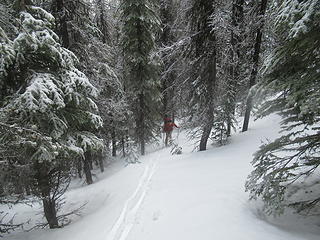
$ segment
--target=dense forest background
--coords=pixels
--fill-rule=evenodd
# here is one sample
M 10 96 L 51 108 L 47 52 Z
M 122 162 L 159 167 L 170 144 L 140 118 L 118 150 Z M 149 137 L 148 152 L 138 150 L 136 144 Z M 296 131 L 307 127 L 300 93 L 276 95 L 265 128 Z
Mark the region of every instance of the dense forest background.
M 319 206 L 320 194 L 306 194 L 305 198 L 289 203 L 285 203 L 287 186 L 295 182 L 318 185 L 320 181 L 315 178 L 319 172 L 320 120 L 320 0 L 104 0 L 0 0 L 0 203 L 9 205 L 21 202 L 42 201 L 44 215 L 50 228 L 60 227 L 68 213 L 59 212 L 64 194 L 73 178 L 84 178 L 87 184 L 93 184 L 92 168 L 100 168 L 102 172 L 110 158 L 120 155 L 129 163 L 137 163 L 139 155 L 146 155 L 146 144 L 159 141 L 162 129 L 163 119 L 166 115 L 180 120 L 182 126 L 189 132 L 189 136 L 198 140 L 197 150 L 206 151 L 209 139 L 221 144 L 228 144 L 240 116 L 244 117 L 242 131 L 248 131 L 250 115 L 254 112 L 255 117 L 262 117 L 275 112 L 281 114 L 283 131 L 281 137 L 273 142 L 263 144 L 253 157 L 254 170 L 248 178 L 246 188 L 252 198 L 261 197 L 265 203 L 265 212 L 279 214 L 286 207 L 294 207 L 299 213 L 315 214 Z M 7 233 L 20 226 L 4 220 L 5 212 L 0 212 L 0 233 Z

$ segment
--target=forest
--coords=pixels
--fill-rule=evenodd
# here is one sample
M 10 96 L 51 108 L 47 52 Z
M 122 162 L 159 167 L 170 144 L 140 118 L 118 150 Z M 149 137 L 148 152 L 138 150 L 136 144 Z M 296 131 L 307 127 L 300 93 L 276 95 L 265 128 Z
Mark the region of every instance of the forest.
M 72 209 L 68 212 L 62 211 L 64 196 L 74 179 L 82 179 L 88 186 L 95 183 L 93 170 L 105 171 L 112 159 L 121 158 L 129 165 L 140 163 L 140 158 L 148 154 L 148 145 L 161 142 L 163 120 L 166 116 L 177 121 L 187 136 L 195 142 L 194 151 L 207 151 L 212 141 L 219 146 L 232 145 L 233 135 L 237 132 L 248 132 L 252 121 L 277 113 L 281 116 L 281 136 L 274 140 L 262 142 L 260 147 L 248 161 L 252 161 L 253 169 L 243 184 L 251 200 L 262 199 L 264 213 L 271 215 L 281 215 L 288 207 L 298 214 L 311 215 L 320 215 L 319 167 L 320 158 L 320 0 L 0 0 L 0 206 L 41 203 L 45 221 L 34 227 L 60 228 L 64 226 L 69 216 L 77 213 L 78 209 Z M 0 235 L 7 236 L 24 226 L 24 222 L 16 222 L 0 207 Z M 292 191 L 307 188 L 313 189 L 305 192 L 302 198 L 291 200 Z M 179 149 L 178 144 L 173 144 L 173 148 Z

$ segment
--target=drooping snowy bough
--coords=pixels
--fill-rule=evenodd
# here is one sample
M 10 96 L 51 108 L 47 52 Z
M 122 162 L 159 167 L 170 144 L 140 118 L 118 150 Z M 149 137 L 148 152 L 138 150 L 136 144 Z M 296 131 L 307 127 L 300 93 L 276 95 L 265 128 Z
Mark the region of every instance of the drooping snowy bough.
M 320 155 L 320 53 L 320 24 L 319 20 L 320 14 L 320 0 L 297 1 L 293 0 L 286 0 L 282 2 L 276 22 L 276 31 L 280 44 L 267 60 L 263 80 L 258 86 L 258 96 L 273 96 L 262 104 L 260 111 L 261 117 L 276 111 L 283 117 L 282 126 L 284 135 L 273 142 L 262 145 L 259 151 L 254 156 L 253 164 L 255 169 L 250 175 L 246 184 L 246 188 L 250 193 L 252 198 L 261 197 L 265 204 L 266 213 L 282 214 L 286 206 L 294 207 L 298 212 L 306 214 L 319 214 L 320 207 L 319 175 Z
M 44 213 L 50 227 L 54 228 L 60 225 L 57 213 L 60 198 L 68 186 L 71 169 L 76 158 L 84 157 L 84 153 L 98 151 L 103 148 L 103 141 L 95 135 L 96 130 L 102 126 L 102 120 L 98 114 L 98 109 L 93 100 L 97 92 L 86 76 L 75 67 L 77 60 L 74 54 L 60 45 L 58 36 L 53 32 L 54 17 L 40 7 L 28 6 L 19 11 L 20 25 L 19 32 L 12 40 L 2 34 L 0 39 L 1 59 L 0 84 L 2 88 L 8 90 L 0 97 L 0 136 L 1 190 L 4 197 L 11 195 L 20 198 L 31 193 L 41 199 L 44 207 Z

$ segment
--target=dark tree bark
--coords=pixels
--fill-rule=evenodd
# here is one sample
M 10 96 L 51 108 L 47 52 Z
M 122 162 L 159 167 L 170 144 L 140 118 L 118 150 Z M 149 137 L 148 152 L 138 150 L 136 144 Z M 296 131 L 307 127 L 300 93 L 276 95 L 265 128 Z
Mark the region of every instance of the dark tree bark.
M 200 142 L 199 149 L 199 151 L 205 151 L 207 148 L 207 143 L 208 139 L 210 136 L 211 131 L 212 129 L 212 125 L 208 125 L 204 127 Z
M 231 35 L 230 64 L 230 76 L 227 93 L 228 95 L 227 97 L 229 101 L 227 109 L 228 113 L 227 126 L 227 136 L 231 136 L 231 131 L 232 121 L 235 113 L 236 101 L 236 97 L 239 80 L 240 68 L 242 57 L 240 44 L 241 44 L 243 38 L 244 37 L 240 35 L 243 34 L 242 31 L 238 31 L 243 27 L 243 10 L 244 0 L 233 0 L 232 11 L 232 26 Z
M 86 151 L 88 152 L 85 152 L 83 162 L 83 169 L 85 174 L 86 180 L 86 182 L 88 185 L 93 183 L 92 175 L 91 170 L 90 162 L 92 162 L 91 160 L 92 156 L 90 151 Z
M 123 135 L 121 139 L 122 151 L 123 157 L 126 157 L 125 146 L 125 138 Z
M 98 0 L 97 5 L 98 3 L 98 8 L 100 12 L 100 17 L 98 21 L 98 25 L 102 33 L 102 42 L 105 43 L 108 41 L 112 40 L 111 39 L 107 23 L 105 17 L 105 9 L 104 0 Z
M 208 96 L 206 97 L 208 101 L 208 110 L 207 114 L 206 125 L 204 126 L 201 138 L 199 147 L 199 151 L 205 151 L 207 148 L 207 142 L 210 136 L 211 131 L 213 126 L 212 124 L 214 116 L 213 102 L 214 100 L 213 92 L 215 87 L 216 81 L 216 72 L 217 74 L 216 67 L 216 51 L 214 48 L 213 52 L 211 64 L 209 64 L 208 74 L 207 83 L 207 92 Z
M 102 152 L 99 152 L 98 157 L 97 155 L 99 167 L 101 172 L 104 172 L 104 165 L 103 160 L 104 156 Z
M 58 219 L 57 220 L 56 204 L 54 199 L 46 198 L 45 198 L 42 200 L 44 209 L 45 216 L 48 222 L 50 229 L 59 228 Z
M 117 156 L 117 147 L 116 134 L 114 126 L 111 131 L 112 145 L 112 156 L 115 157 Z
M 248 89 L 249 87 L 249 94 L 247 98 L 246 104 L 246 108 L 243 125 L 242 132 L 244 132 L 248 130 L 249 123 L 251 110 L 252 110 L 252 104 L 253 98 L 251 94 L 250 93 L 250 89 L 256 84 L 256 80 L 258 72 L 259 62 L 259 57 L 261 49 L 263 30 L 264 25 L 264 21 L 262 21 L 259 26 L 256 33 L 256 36 L 254 48 L 254 52 L 252 58 L 252 66 Z M 265 14 L 267 7 L 268 0 L 261 0 L 260 8 L 259 13 L 259 17 L 262 18 Z
M 52 186 L 50 182 L 51 175 L 48 168 L 44 164 L 40 163 L 35 163 L 35 167 L 36 171 L 35 178 L 37 182 L 37 195 L 42 198 L 44 213 L 46 219 L 51 229 L 60 227 L 59 226 L 57 216 L 55 197 L 55 196 L 51 194 L 51 190 L 53 187 L 57 189 L 58 186 Z
M 66 48 L 69 48 L 70 44 L 69 38 L 68 25 L 67 13 L 65 8 L 64 5 L 64 0 L 54 0 L 53 5 L 53 14 L 55 17 L 57 22 L 56 27 L 57 25 L 57 33 L 59 36 L 62 42 L 62 46 Z
M 145 140 L 146 142 L 145 135 L 145 116 L 144 111 L 145 113 L 144 99 L 144 95 L 145 94 L 141 93 L 139 95 L 139 109 L 138 132 L 140 144 L 140 147 L 141 155 L 145 155 Z
M 207 142 L 212 130 L 214 119 L 214 109 L 217 91 L 216 87 L 217 83 L 216 74 L 216 50 L 216 34 L 213 30 L 211 23 L 211 17 L 215 11 L 215 5 L 213 1 L 199 0 L 192 0 L 188 16 L 190 19 L 190 29 L 193 34 L 190 42 L 190 46 L 186 54 L 188 56 L 187 61 L 190 61 L 191 69 L 189 79 L 192 87 L 190 92 L 194 100 L 190 102 L 191 106 L 198 105 L 198 108 L 194 114 L 198 114 L 200 119 L 196 124 L 202 129 L 199 150 L 202 151 L 206 150 L 207 146 Z
M 175 73 L 173 69 L 170 69 L 175 60 L 171 59 L 166 55 L 162 56 L 163 60 L 162 79 L 162 94 L 163 112 L 163 116 L 167 115 L 172 117 L 174 114 L 174 87 Z M 173 6 L 173 0 L 162 0 L 160 6 L 160 17 L 163 31 L 161 32 L 159 41 L 161 46 L 168 46 L 175 41 L 175 37 L 172 33 L 171 27 L 174 21 L 174 18 L 172 14 Z
M 20 6 L 19 4 L 20 10 L 21 11 L 25 11 L 26 9 L 26 5 L 25 0 L 20 0 Z
M 76 165 L 78 177 L 81 179 L 82 177 L 82 163 L 81 158 L 78 158 L 76 161 Z

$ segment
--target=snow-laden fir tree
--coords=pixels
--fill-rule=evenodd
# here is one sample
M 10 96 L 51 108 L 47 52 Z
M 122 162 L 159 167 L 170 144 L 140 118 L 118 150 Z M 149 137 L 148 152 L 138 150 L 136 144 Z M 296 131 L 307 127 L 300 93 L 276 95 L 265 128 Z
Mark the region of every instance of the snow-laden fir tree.
M 132 117 L 132 112 L 127 110 L 129 107 L 127 103 L 126 95 L 124 90 L 123 75 L 123 58 L 119 41 L 119 34 L 116 30 L 119 26 L 116 8 L 118 5 L 114 2 L 102 0 L 97 0 L 94 6 L 94 12 L 95 14 L 94 21 L 99 31 L 98 36 L 93 36 L 90 51 L 92 54 L 90 60 L 92 67 L 96 86 L 99 86 L 100 90 L 98 100 L 99 108 L 104 121 L 104 127 L 101 134 L 109 141 L 111 140 L 112 151 L 112 156 L 116 156 L 121 141 L 122 148 L 125 148 L 125 141 L 128 130 L 132 124 L 132 119 L 130 122 L 130 117 Z
M 245 0 L 232 0 L 230 13 L 231 17 L 229 19 L 227 27 L 229 38 L 230 39 L 229 44 L 224 44 L 224 48 L 228 47 L 228 52 L 226 58 L 227 62 L 221 65 L 225 66 L 225 70 L 223 75 L 227 77 L 225 81 L 224 111 L 227 119 L 227 124 L 226 135 L 230 136 L 231 132 L 231 128 L 233 127 L 235 121 L 236 105 L 237 100 L 239 100 L 238 93 L 239 95 L 239 89 L 244 77 L 244 70 L 243 61 L 244 55 L 243 51 L 244 27 L 244 8 Z M 218 32 L 222 32 L 221 30 Z M 224 37 L 224 41 L 226 40 Z
M 249 61 L 245 64 L 250 66 L 249 80 L 247 84 L 247 99 L 246 99 L 244 119 L 242 130 L 243 132 L 248 130 L 250 116 L 251 114 L 253 102 L 253 97 L 250 91 L 251 89 L 257 82 L 258 75 L 260 66 L 261 66 L 260 62 L 260 56 L 263 42 L 263 38 L 265 23 L 265 16 L 270 0 L 253 1 L 253 0 L 248 2 L 253 11 L 249 11 L 249 14 L 253 14 L 253 18 L 249 19 L 250 21 L 250 28 L 248 32 L 249 38 L 252 33 L 254 40 L 249 41 L 249 43 L 252 42 L 252 46 L 249 47 Z
M 117 65 L 119 56 L 119 45 L 116 40 L 115 25 L 113 5 L 112 1 L 98 0 L 91 3 L 83 0 L 71 1 L 57 0 L 52 2 L 52 10 L 55 16 L 59 19 L 57 32 L 62 42 L 68 42 L 67 48 L 73 52 L 80 59 L 78 68 L 86 74 L 90 79 L 93 85 L 99 89 L 97 100 L 99 110 L 104 121 L 104 125 L 99 134 L 105 139 L 107 143 L 111 142 L 112 150 L 112 155 L 115 156 L 117 151 L 117 143 L 122 138 L 123 126 L 123 122 L 126 122 L 126 118 L 128 111 L 124 111 L 127 106 L 124 93 L 124 88 L 120 76 L 120 70 Z M 85 162 L 79 161 L 77 165 L 78 173 L 84 171 L 87 183 L 93 183 L 91 169 L 93 158 L 93 154 L 87 152 Z M 102 156 L 105 160 L 109 152 L 108 144 Z M 66 28 L 62 30 L 64 21 L 67 22 Z M 103 162 L 99 162 L 100 168 L 103 167 Z M 99 161 L 103 158 L 99 157 Z
M 245 188 L 250 192 L 251 198 L 261 197 L 265 204 L 265 211 L 269 213 L 282 213 L 286 206 L 292 206 L 299 212 L 314 214 L 319 210 L 320 202 L 319 182 L 320 148 L 320 130 L 319 126 L 320 116 L 320 30 L 320 0 L 306 0 L 302 1 L 290 0 L 283 0 L 280 5 L 278 15 L 275 22 L 279 45 L 266 61 L 266 69 L 263 76 L 263 80 L 258 84 L 258 96 L 269 96 L 261 107 L 260 112 L 262 116 L 275 112 L 282 116 L 282 136 L 274 141 L 261 146 L 259 151 L 255 153 L 253 163 L 255 170 L 250 174 Z
M 59 226 L 57 211 L 59 199 L 67 187 L 70 176 L 70 169 L 74 160 L 77 156 L 83 157 L 84 153 L 90 150 L 94 152 L 103 148 L 103 141 L 94 134 L 98 128 L 102 126 L 102 120 L 97 113 L 97 107 L 93 100 L 98 92 L 89 81 L 86 76 L 75 67 L 77 60 L 74 54 L 60 45 L 58 36 L 52 31 L 55 20 L 53 16 L 41 8 L 33 5 L 26 5 L 26 1 L 17 1 L 19 8 L 19 34 L 12 39 L 2 36 L 0 48 L 6 50 L 1 53 L 1 62 L 0 83 L 4 84 L 10 80 L 11 84 L 7 86 L 12 94 L 8 95 L 1 103 L 0 114 L 1 131 L 0 146 L 6 146 L 1 155 L 1 176 L 3 181 L 9 181 L 2 187 L 6 196 L 23 196 L 27 194 L 32 194 L 42 200 L 45 216 L 51 229 Z M 22 182 L 26 188 L 17 190 L 11 187 Z
M 174 101 L 175 93 L 175 88 L 174 84 L 176 73 L 174 67 L 176 60 L 171 56 L 170 51 L 165 51 L 165 49 L 170 47 L 176 41 L 176 37 L 173 30 L 172 30 L 174 22 L 175 16 L 177 12 L 175 1 L 171 0 L 160 0 L 160 16 L 162 31 L 160 35 L 158 40 L 160 47 L 164 49 L 161 53 L 162 66 L 161 73 L 161 87 L 162 95 L 163 111 L 163 116 L 167 115 L 174 117 L 176 112 L 175 99 Z
M 122 30 L 122 45 L 125 62 L 125 86 L 131 106 L 130 106 L 135 118 L 134 136 L 137 142 L 140 146 L 140 151 L 143 156 L 145 153 L 145 145 L 153 136 L 154 131 L 157 127 L 156 121 L 159 107 L 159 89 L 158 65 L 153 56 L 155 49 L 155 35 L 159 27 L 159 20 L 156 13 L 157 7 L 157 1 L 151 0 L 123 0 L 121 4 Z
M 211 24 L 211 17 L 215 10 L 215 1 L 197 0 L 190 0 L 189 3 L 190 8 L 186 13 L 186 18 L 189 19 L 189 23 L 188 30 L 191 32 L 190 41 L 185 51 L 185 60 L 188 62 L 187 67 L 187 79 L 189 86 L 189 99 L 188 104 L 189 112 L 193 128 L 196 133 L 200 132 L 201 138 L 199 146 L 200 151 L 206 150 L 208 140 L 210 136 L 214 120 L 214 111 L 217 104 L 216 100 L 217 92 L 217 63 L 216 40 L 215 32 Z

